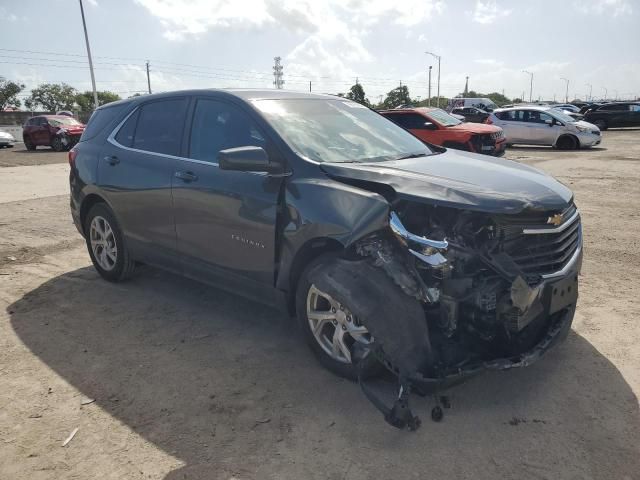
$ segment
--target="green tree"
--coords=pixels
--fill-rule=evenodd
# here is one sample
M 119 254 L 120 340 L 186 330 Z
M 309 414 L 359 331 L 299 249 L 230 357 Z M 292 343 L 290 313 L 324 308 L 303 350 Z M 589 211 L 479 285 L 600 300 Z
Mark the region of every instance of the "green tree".
M 23 84 L 19 84 L 15 82 L 7 80 L 0 76 L 0 110 L 3 110 L 8 107 L 19 107 L 21 103 L 17 96 L 25 87 Z
M 393 108 L 397 107 L 401 105 L 412 104 L 408 88 L 405 84 L 394 89 L 387 93 L 387 95 L 382 104 L 383 108 Z
M 42 84 L 31 91 L 31 95 L 25 102 L 26 107 L 33 111 L 39 107 L 47 111 L 55 112 L 61 110 L 72 110 L 75 104 L 77 92 L 74 88 L 67 84 L 63 83 L 59 84 Z
M 485 97 L 491 99 L 496 105 L 501 106 L 507 104 L 512 103 L 511 99 L 510 99 L 502 94 L 497 92 L 493 92 L 488 94 Z
M 85 91 L 76 95 L 75 100 L 81 111 L 87 112 L 91 111 L 95 108 L 94 103 L 93 91 Z M 99 106 L 101 106 L 121 99 L 121 97 L 113 92 L 105 91 L 98 91 L 97 93 Z
M 370 106 L 370 102 L 366 97 L 365 92 L 361 84 L 357 83 L 351 87 L 349 91 L 346 95 L 346 99 L 347 98 L 368 107 Z

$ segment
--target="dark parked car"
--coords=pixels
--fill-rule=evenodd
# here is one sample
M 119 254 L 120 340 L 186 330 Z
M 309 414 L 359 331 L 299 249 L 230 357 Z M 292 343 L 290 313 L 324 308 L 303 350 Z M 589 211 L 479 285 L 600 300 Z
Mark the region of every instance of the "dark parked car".
M 79 140 L 86 126 L 74 118 L 64 115 L 43 115 L 33 117 L 27 120 L 23 127 L 23 141 L 27 150 L 34 150 L 39 146 L 50 146 L 56 151 L 70 150 Z
M 304 337 L 321 362 L 337 374 L 359 380 L 365 394 L 395 427 L 415 429 L 420 423 L 407 406 L 411 388 L 424 393 L 445 387 L 486 369 L 506 369 L 529 365 L 569 333 L 577 300 L 577 281 L 582 259 L 581 221 L 570 190 L 546 174 L 529 166 L 466 152 L 433 148 L 374 111 L 346 99 L 278 90 L 194 90 L 143 96 L 113 103 L 95 110 L 80 141 L 69 154 L 72 216 L 98 273 L 108 281 L 125 281 L 139 263 L 152 264 L 283 308 L 296 318 Z M 398 378 L 399 393 L 393 406 L 386 406 L 368 386 L 368 379 L 386 369 Z
M 452 109 L 451 113 L 453 114 L 462 115 L 467 122 L 482 123 L 488 118 L 489 114 L 487 111 L 474 107 L 460 107 Z
M 621 103 L 610 103 L 599 106 L 587 112 L 584 117 L 585 121 L 592 123 L 597 126 L 602 130 L 606 130 L 607 128 L 640 126 L 640 102 Z

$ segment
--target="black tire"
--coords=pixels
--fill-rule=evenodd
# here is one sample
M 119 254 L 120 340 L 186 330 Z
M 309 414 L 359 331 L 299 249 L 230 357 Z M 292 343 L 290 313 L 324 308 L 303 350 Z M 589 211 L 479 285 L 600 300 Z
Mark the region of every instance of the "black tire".
M 327 354 L 318 343 L 311 329 L 306 309 L 307 297 L 312 284 L 309 278 L 309 273 L 316 268 L 322 268 L 322 265 L 331 261 L 336 256 L 333 254 L 325 254 L 312 261 L 305 269 L 301 275 L 297 286 L 296 295 L 296 316 L 299 328 L 306 342 L 321 364 L 326 368 L 337 375 L 352 380 L 357 379 L 357 373 L 353 365 L 340 362 L 334 359 Z
M 135 262 L 131 257 L 127 249 L 121 229 L 111 209 L 105 203 L 98 203 L 92 207 L 85 218 L 84 227 L 85 238 L 88 251 L 93 264 L 98 273 L 106 280 L 112 282 L 118 282 L 123 281 L 131 277 L 134 272 L 135 266 Z M 107 222 L 113 234 L 113 238 L 116 248 L 116 259 L 112 267 L 109 269 L 104 268 L 96 257 L 91 244 L 91 227 L 93 220 L 99 216 Z
M 36 150 L 36 145 L 32 143 L 29 137 L 25 136 L 23 139 L 25 146 L 26 149 L 30 151 L 32 151 Z
M 514 144 L 512 143 L 507 143 L 506 146 L 508 148 L 512 148 Z
M 12 148 L 15 146 L 13 145 L 7 145 L 7 148 Z
M 559 138 L 556 143 L 556 148 L 563 150 L 572 150 L 577 148 L 578 144 L 577 140 L 574 137 L 566 135 Z
M 51 145 L 52 149 L 57 152 L 61 152 L 65 150 L 65 146 L 62 142 L 61 138 L 57 136 L 53 138 Z
M 601 119 L 598 119 L 593 122 L 594 126 L 595 125 L 602 131 L 603 131 L 607 130 L 608 126 L 605 120 Z

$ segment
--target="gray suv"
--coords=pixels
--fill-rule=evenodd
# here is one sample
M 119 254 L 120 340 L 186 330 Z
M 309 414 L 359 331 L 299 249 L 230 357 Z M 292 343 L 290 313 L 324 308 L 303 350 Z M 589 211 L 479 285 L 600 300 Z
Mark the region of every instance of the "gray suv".
M 69 154 L 72 216 L 97 271 L 107 281 L 124 281 L 140 263 L 158 266 L 282 308 L 296 318 L 303 336 L 323 365 L 340 375 L 358 380 L 365 394 L 395 427 L 414 429 L 420 424 L 407 405 L 412 389 L 424 393 L 449 386 L 485 369 L 504 369 L 529 365 L 569 333 L 576 304 L 582 245 L 581 219 L 569 189 L 541 171 L 514 162 L 430 146 L 377 113 L 357 103 L 337 97 L 272 90 L 193 90 L 137 97 L 97 108 L 80 140 Z M 388 406 L 368 387 L 368 380 L 385 372 L 398 383 L 398 397 Z

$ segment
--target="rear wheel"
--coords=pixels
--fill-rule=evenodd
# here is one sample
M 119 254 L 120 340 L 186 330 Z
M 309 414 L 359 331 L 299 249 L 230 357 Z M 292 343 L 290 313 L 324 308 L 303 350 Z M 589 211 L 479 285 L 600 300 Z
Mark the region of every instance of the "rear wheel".
M 115 282 L 126 280 L 133 274 L 135 263 L 131 258 L 125 244 L 122 232 L 111 210 L 103 203 L 98 203 L 91 208 L 85 220 L 84 229 L 87 246 L 93 265 L 101 276 L 108 281 Z
M 26 136 L 22 138 L 23 139 L 25 146 L 26 149 L 30 151 L 36 150 L 36 145 L 31 141 L 30 137 Z

